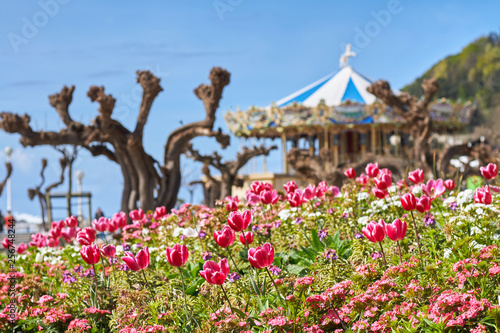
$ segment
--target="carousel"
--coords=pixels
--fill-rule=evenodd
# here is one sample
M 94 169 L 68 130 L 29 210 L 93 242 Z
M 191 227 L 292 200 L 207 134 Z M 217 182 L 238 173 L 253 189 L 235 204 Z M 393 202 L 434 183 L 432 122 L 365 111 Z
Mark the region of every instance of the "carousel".
M 271 182 L 275 186 L 279 186 L 291 179 L 305 183 L 289 166 L 287 159 L 288 150 L 293 148 L 306 149 L 312 155 L 326 151 L 334 165 L 347 165 L 364 159 L 367 154 L 382 155 L 405 158 L 406 152 L 413 144 L 405 119 L 397 115 L 392 108 L 384 104 L 366 90 L 375 81 L 356 71 L 349 63 L 349 58 L 355 56 L 348 45 L 345 52 L 340 59 L 340 69 L 266 107 L 252 107 L 246 111 L 238 110 L 226 113 L 225 118 L 230 131 L 236 136 L 245 139 L 256 138 L 281 139 L 282 173 L 278 174 L 262 173 L 253 173 L 243 176 L 245 182 L 259 180 Z M 469 123 L 475 109 L 474 104 L 469 101 L 464 103 L 454 102 L 442 97 L 430 105 L 434 133 L 450 135 L 462 132 Z M 393 90 L 395 96 L 400 93 Z

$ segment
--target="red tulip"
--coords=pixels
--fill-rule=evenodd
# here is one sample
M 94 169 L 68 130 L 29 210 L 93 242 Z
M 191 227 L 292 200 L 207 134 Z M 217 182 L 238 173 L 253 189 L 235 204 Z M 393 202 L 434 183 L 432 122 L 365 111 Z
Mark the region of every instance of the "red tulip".
M 2 246 L 6 249 L 8 249 L 10 248 L 8 247 L 13 245 L 13 241 L 6 237 L 2 242 Z
M 379 173 L 379 177 L 374 179 L 377 188 L 383 191 L 388 189 L 392 184 L 392 177 L 389 173 L 383 172 L 385 173 Z
M 104 256 L 109 257 L 115 257 L 116 253 L 116 249 L 114 245 L 106 245 L 101 248 L 101 252 Z
M 142 209 L 137 209 L 139 210 L 132 210 L 129 214 L 131 220 L 136 221 L 142 221 L 145 217 L 145 215 Z
M 62 229 L 57 228 L 53 228 L 49 230 L 49 236 L 55 239 L 57 239 L 61 237 L 62 233 Z
M 50 237 L 48 238 L 47 239 L 47 246 L 55 248 L 56 247 L 59 245 L 59 239 L 55 239 Z
M 109 223 L 109 219 L 108 219 L 105 217 L 100 217 L 97 221 L 95 218 L 92 222 L 92 225 L 94 229 L 100 232 L 103 232 L 108 230 Z
M 383 199 L 389 195 L 387 191 L 381 190 L 378 188 L 376 187 L 372 189 L 373 194 L 379 199 Z
M 419 199 L 417 201 L 416 206 L 416 210 L 417 210 L 422 213 L 429 211 L 430 211 L 431 207 L 431 199 L 428 197 L 424 195 Z
M 444 180 L 444 185 L 447 190 L 450 190 L 448 191 L 454 190 L 455 186 L 455 184 L 454 180 L 450 179 L 449 179 L 445 181 Z
M 211 284 L 222 285 L 225 281 L 229 273 L 229 266 L 226 258 L 223 258 L 218 264 L 212 260 L 204 262 L 203 269 L 199 273 L 207 282 Z
M 229 226 L 235 231 L 238 232 L 246 229 L 249 225 L 252 220 L 252 213 L 248 210 L 246 210 L 246 211 L 242 213 L 238 212 L 232 212 L 229 214 L 228 221 Z
M 300 207 L 305 201 L 302 193 L 300 190 L 296 190 L 292 193 L 288 193 L 287 196 L 287 198 L 289 202 L 291 207 Z
M 414 184 L 418 184 L 423 183 L 425 179 L 424 176 L 424 171 L 420 169 L 416 169 L 416 170 L 409 172 L 409 174 L 408 179 L 414 183 Z
M 61 220 L 56 222 L 57 221 L 52 222 L 51 227 L 53 229 L 61 229 L 65 227 L 65 221 L 63 220 Z
M 401 197 L 401 202 L 403 209 L 407 211 L 411 211 L 416 209 L 416 204 L 417 202 L 415 196 L 411 193 L 407 193 Z
M 298 187 L 295 181 L 289 181 L 287 184 L 283 185 L 284 188 L 287 193 L 291 193 L 296 192 L 294 191 L 298 189 Z
M 87 227 L 78 232 L 78 233 L 76 238 L 79 244 L 82 245 L 88 245 L 92 244 L 95 240 L 96 234 L 95 230 L 89 227 Z
M 274 250 L 273 246 L 269 243 L 265 243 L 264 245 L 256 248 L 250 248 L 248 251 L 248 259 L 251 265 L 256 268 L 261 269 L 269 266 L 273 263 L 274 257 Z
M 175 267 L 180 267 L 184 265 L 187 261 L 189 257 L 189 253 L 187 248 L 186 245 L 175 244 L 172 248 L 167 247 L 166 252 L 166 256 L 169 263 L 171 265 Z
M 223 231 L 214 231 L 214 238 L 217 244 L 222 247 L 226 248 L 233 244 L 235 240 L 235 234 L 234 230 L 230 227 L 226 225 L 225 225 L 222 230 Z
M 24 243 L 20 243 L 22 244 L 19 244 L 16 250 L 16 251 L 18 254 L 22 254 L 27 250 L 28 246 L 28 245 Z
M 486 167 L 480 167 L 481 174 L 482 174 L 485 179 L 490 180 L 496 178 L 498 173 L 498 169 L 497 165 L 493 163 L 489 163 Z
M 126 257 L 121 258 L 132 271 L 139 271 L 139 270 L 147 268 L 149 266 L 150 258 L 149 250 L 147 246 L 146 246 L 138 252 L 136 256 L 134 256 L 134 254 L 130 252 L 125 252 Z
M 76 238 L 77 234 L 76 230 L 73 228 L 68 227 L 64 229 L 63 229 L 61 233 L 63 237 L 67 243 L 70 243 Z
M 165 206 L 160 206 L 162 207 L 157 207 L 155 211 L 155 220 L 160 220 L 167 215 L 167 210 Z
M 277 190 L 269 191 L 265 190 L 261 192 L 260 197 L 262 203 L 265 204 L 275 204 L 278 200 L 278 195 Z
M 236 211 L 238 210 L 238 206 L 239 200 L 237 196 L 233 197 L 226 197 L 227 200 L 225 200 L 227 203 L 225 207 L 228 212 Z
M 98 246 L 96 244 L 88 246 L 84 244 L 80 250 L 80 253 L 83 259 L 87 264 L 92 265 L 93 265 L 99 262 L 100 256 L 100 252 Z
M 66 226 L 70 228 L 74 228 L 78 226 L 78 221 L 76 217 L 74 216 L 73 216 L 66 218 L 65 221 Z
M 486 187 L 477 188 L 474 194 L 474 201 L 477 203 L 487 204 L 491 204 L 492 202 L 492 198 L 490 190 L 488 186 L 484 186 Z
M 254 236 L 253 232 L 246 232 L 245 235 L 245 237 L 243 237 L 243 233 L 240 234 L 239 238 L 241 243 L 244 245 L 248 244 L 249 245 L 253 242 L 254 238 Z M 246 244 L 245 242 L 246 239 Z
M 405 237 L 407 230 L 407 223 L 404 221 L 399 220 L 401 219 L 397 219 L 391 224 L 385 224 L 385 230 L 388 238 L 392 240 L 393 241 L 401 241 Z
M 303 199 L 306 201 L 308 201 L 314 198 L 315 198 L 316 188 L 314 185 L 310 184 L 303 190 L 302 195 Z
M 369 222 L 366 227 L 362 229 L 362 232 L 366 238 L 370 241 L 375 243 L 378 242 L 382 242 L 386 235 L 385 227 L 385 223 L 382 219 L 378 223 L 374 221 Z
M 260 203 L 260 195 L 254 193 L 250 191 L 247 191 L 245 196 L 246 196 L 247 203 L 250 205 L 255 205 L 259 203 Z M 235 211 L 238 209 L 234 210 Z
M 344 171 L 344 174 L 347 178 L 352 179 L 356 177 L 356 173 L 354 169 L 353 168 L 349 168 Z
M 122 228 L 126 226 L 127 224 L 127 217 L 126 213 L 122 212 L 120 212 L 113 215 L 112 220 L 114 220 L 118 228 Z
M 366 174 L 371 178 L 374 178 L 378 176 L 379 172 L 379 170 L 378 163 L 368 163 L 365 169 Z
M 119 227 L 119 221 L 113 218 L 108 220 L 107 231 L 111 232 L 109 233 L 114 233 Z
M 260 194 L 265 188 L 264 187 L 264 183 L 260 181 L 254 181 L 251 185 L 251 191 L 256 194 Z

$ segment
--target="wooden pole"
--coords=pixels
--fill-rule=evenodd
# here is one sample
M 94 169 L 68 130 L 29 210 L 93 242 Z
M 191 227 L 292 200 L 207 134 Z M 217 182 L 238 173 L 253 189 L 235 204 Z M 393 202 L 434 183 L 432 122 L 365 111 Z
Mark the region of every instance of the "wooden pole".
M 282 147 L 283 153 L 282 151 L 283 167 L 283 172 L 286 174 L 290 173 L 289 172 L 287 160 L 287 149 L 286 134 L 284 131 L 282 134 Z

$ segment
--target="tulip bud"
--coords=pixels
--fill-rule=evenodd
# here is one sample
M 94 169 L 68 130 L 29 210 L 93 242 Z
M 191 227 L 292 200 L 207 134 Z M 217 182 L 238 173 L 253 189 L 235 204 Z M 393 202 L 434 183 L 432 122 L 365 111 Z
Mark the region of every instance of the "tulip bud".
M 226 248 L 233 244 L 235 240 L 235 234 L 234 230 L 230 227 L 226 225 L 225 225 L 222 230 L 223 231 L 214 231 L 214 238 L 217 244 L 222 247 Z
M 238 232 L 246 229 L 249 225 L 252 220 L 252 213 L 248 210 L 246 210 L 246 211 L 242 213 L 238 212 L 232 212 L 229 214 L 228 221 L 229 226 L 235 231 Z
M 298 188 L 298 187 L 295 181 L 289 181 L 287 184 L 283 185 L 284 188 L 287 193 L 291 193 L 295 192 Z
M 104 256 L 109 257 L 115 257 L 116 253 L 116 249 L 114 245 L 106 245 L 101 248 L 101 252 Z
M 498 169 L 497 165 L 493 163 L 489 163 L 486 167 L 480 167 L 481 174 L 482 174 L 485 179 L 490 180 L 496 178 L 498 173 Z
M 385 224 L 385 228 L 387 236 L 387 237 L 393 241 L 401 241 L 405 237 L 407 229 L 407 225 L 406 222 L 399 219 L 397 219 L 391 224 Z
M 474 200 L 476 203 L 480 203 L 485 204 L 487 205 L 492 203 L 492 196 L 490 190 L 488 186 L 484 186 L 486 187 L 477 188 L 474 194 Z
M 229 273 L 229 266 L 226 258 L 223 258 L 218 264 L 213 261 L 206 261 L 203 266 L 203 269 L 199 273 L 208 283 L 218 285 L 222 285 L 225 281 Z
M 248 251 L 248 259 L 251 265 L 256 268 L 261 269 L 269 266 L 273 263 L 274 257 L 274 247 L 269 243 L 265 243 L 264 245 L 256 248 L 250 248 Z
M 352 179 L 356 177 L 356 173 L 354 169 L 353 168 L 349 168 L 344 171 L 344 174 L 347 178 Z
M 187 248 L 186 245 L 175 244 L 172 248 L 168 247 L 166 249 L 166 254 L 167 260 L 169 264 L 175 267 L 180 267 L 184 265 L 187 261 L 189 257 L 189 253 Z
M 366 238 L 370 241 L 374 243 L 383 241 L 386 235 L 385 224 L 386 223 L 382 220 L 381 219 L 378 223 L 374 221 L 369 222 L 366 227 L 362 229 L 362 232 Z
M 409 211 L 415 210 L 416 206 L 416 200 L 415 196 L 411 193 L 408 193 L 402 196 L 401 199 L 401 203 L 404 210 Z
M 431 199 L 425 195 L 421 197 L 421 198 L 417 200 L 416 207 L 415 207 L 418 212 L 423 213 L 431 210 Z
M 240 241 L 243 245 L 248 245 L 252 244 L 254 239 L 254 235 L 253 232 L 246 232 L 245 235 L 245 237 L 243 237 L 243 233 L 241 233 L 239 237 Z
M 66 218 L 65 221 L 66 226 L 70 228 L 74 228 L 78 226 L 78 221 L 76 217 L 74 216 L 73 216 Z
M 371 178 L 374 178 L 378 176 L 379 172 L 379 170 L 378 163 L 368 163 L 365 169 L 366 174 Z
M 83 259 L 87 264 L 92 265 L 93 265 L 99 262 L 100 256 L 100 252 L 98 246 L 96 244 L 88 246 L 84 244 L 80 250 L 80 253 Z
M 408 179 L 414 183 L 416 185 L 421 183 L 424 182 L 425 178 L 424 177 L 424 171 L 420 169 L 416 169 L 416 170 L 409 172 Z
M 450 179 L 449 179 L 445 181 L 444 180 L 444 185 L 446 189 L 450 191 L 454 190 L 455 186 L 455 184 L 454 180 Z

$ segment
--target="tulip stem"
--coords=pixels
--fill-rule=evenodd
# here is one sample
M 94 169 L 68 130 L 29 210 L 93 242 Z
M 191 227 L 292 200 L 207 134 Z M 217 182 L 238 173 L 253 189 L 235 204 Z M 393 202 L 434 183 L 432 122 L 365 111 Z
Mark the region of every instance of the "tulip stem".
M 187 305 L 185 290 L 185 285 L 183 276 L 182 271 L 180 267 L 178 267 L 181 278 L 183 289 L 183 294 L 184 302 L 186 309 L 186 317 L 187 321 L 189 321 L 188 314 L 189 309 Z
M 423 259 L 420 245 L 418 232 L 417 227 L 415 220 L 413 211 L 411 211 L 412 218 L 415 232 L 415 235 L 417 243 L 420 259 L 421 260 Z
M 247 253 L 249 249 L 249 245 L 246 238 L 245 232 L 242 230 L 242 234 L 244 239 L 245 245 L 247 249 Z
M 232 307 L 232 306 L 225 290 L 223 287 L 222 283 L 221 286 L 220 284 L 222 290 L 229 305 L 229 306 L 231 313 L 232 314 L 233 314 Z
M 146 275 L 145 274 L 144 269 L 141 269 L 145 282 L 147 286 L 147 287 L 152 294 L 152 290 L 148 280 L 147 279 Z
M 276 290 L 281 301 L 283 302 L 284 299 L 281 294 L 277 286 L 268 269 L 268 267 L 265 267 L 265 269 L 273 284 Z M 286 307 L 288 312 L 288 304 L 289 303 L 285 302 Z
M 93 264 L 94 278 L 95 289 L 94 293 L 95 299 L 95 305 L 98 305 L 97 288 L 97 275 L 95 267 L 95 264 Z M 99 308 L 98 306 L 95 307 Z
M 399 241 L 397 241 L 398 251 L 399 252 L 400 264 L 402 264 L 402 258 L 401 249 Z
M 229 248 L 227 248 L 228 255 L 230 258 L 235 268 L 235 270 L 241 273 L 241 272 L 235 262 L 233 256 L 232 257 L 230 250 L 229 252 Z
M 341 319 L 338 313 L 334 307 L 333 310 L 335 314 L 339 320 L 345 332 L 346 330 L 347 332 L 347 328 L 346 327 L 343 319 Z
M 380 247 L 384 263 L 385 269 L 387 269 L 387 264 L 385 254 L 383 249 L 382 242 L 378 242 Z

